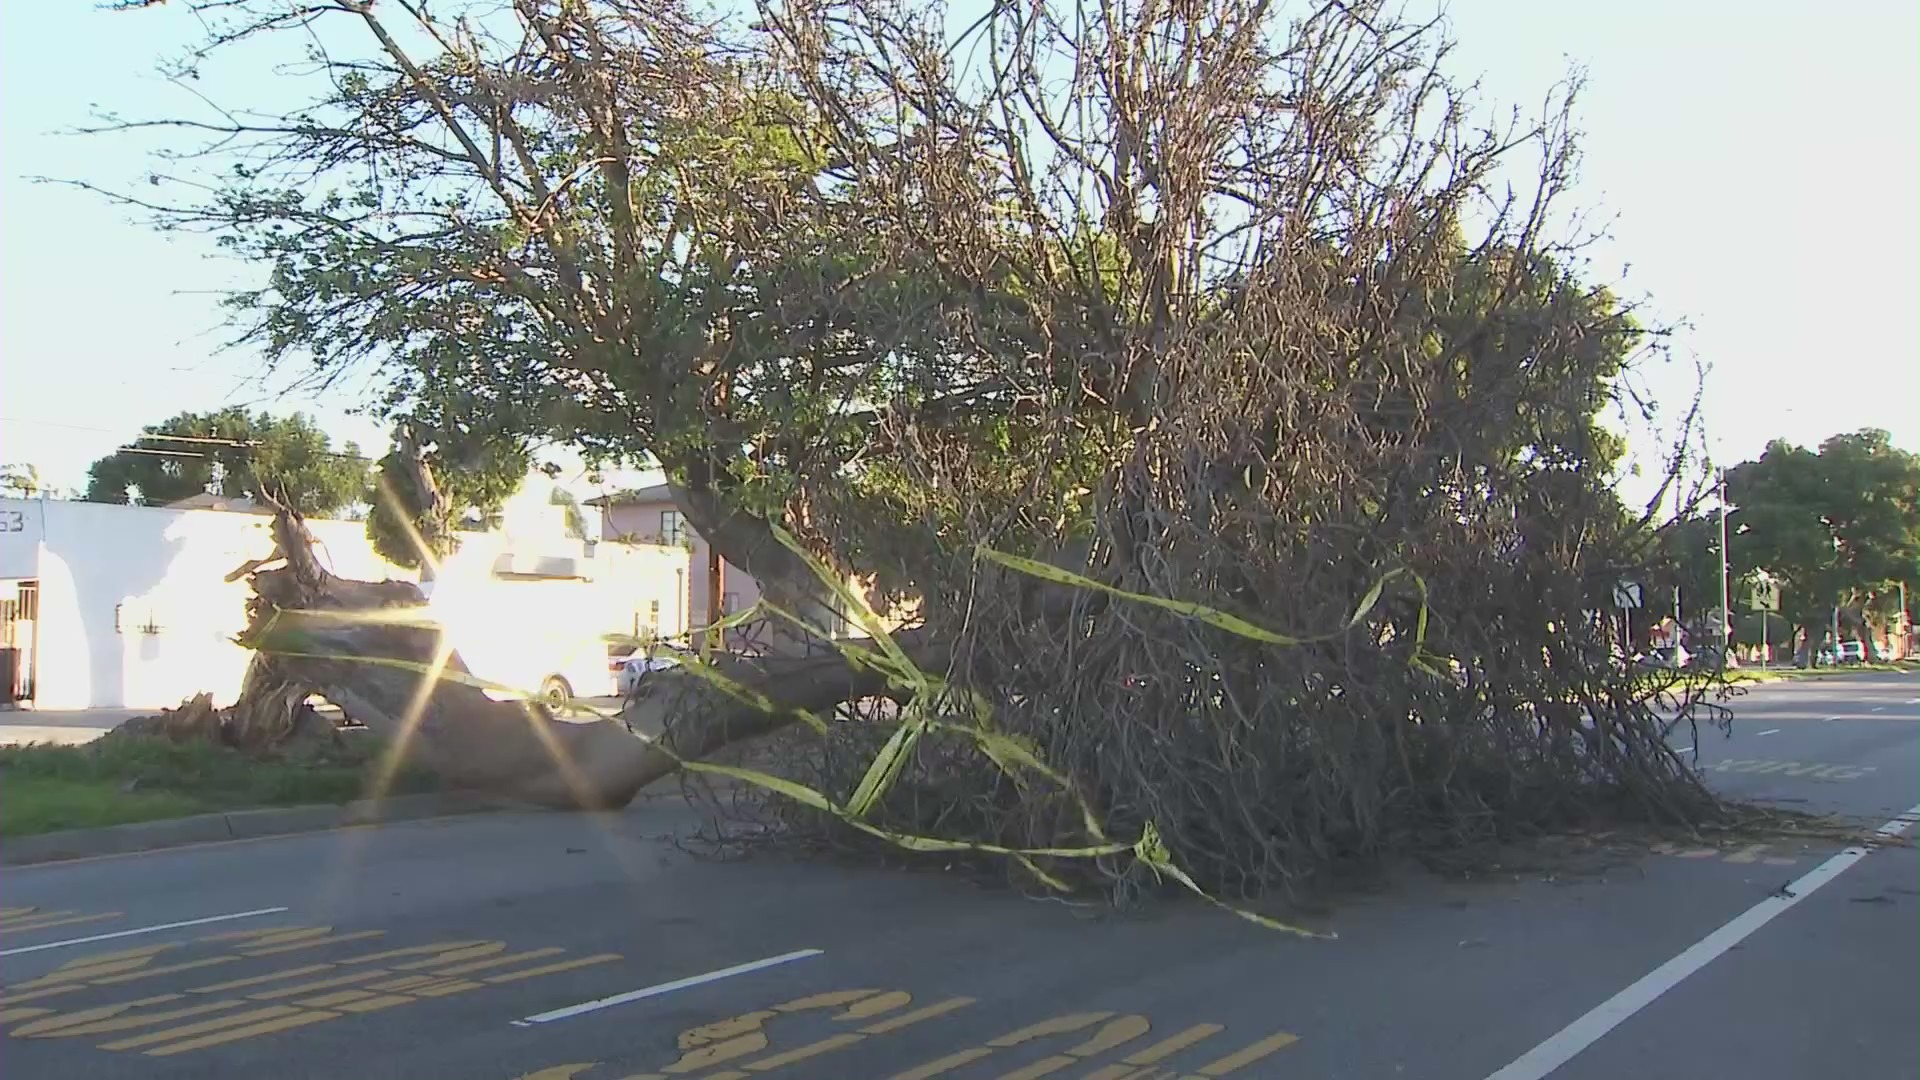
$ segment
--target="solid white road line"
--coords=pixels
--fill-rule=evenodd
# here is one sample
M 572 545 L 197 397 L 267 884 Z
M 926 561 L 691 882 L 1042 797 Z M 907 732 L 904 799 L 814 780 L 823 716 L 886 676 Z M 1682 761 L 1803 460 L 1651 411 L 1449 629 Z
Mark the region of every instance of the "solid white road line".
M 644 988 L 511 1021 L 513 1025 L 522 1027 L 552 1022 L 591 1012 L 669 993 L 824 954 L 821 949 L 802 949 Z
M 1761 731 L 1756 733 L 1756 737 L 1767 736 L 1778 734 L 1781 729 L 1777 728 Z
M 280 913 L 288 911 L 289 907 L 279 906 L 155 925 L 146 927 L 63 940 L 4 950 L 0 950 L 0 956 L 9 956 L 147 934 L 182 928 Z
M 1542 1080 L 1669 990 L 1866 857 L 1878 841 L 1896 838 L 1920 822 L 1920 805 L 1882 825 L 1866 844 L 1845 849 L 1719 928 L 1493 1074 L 1488 1080 Z

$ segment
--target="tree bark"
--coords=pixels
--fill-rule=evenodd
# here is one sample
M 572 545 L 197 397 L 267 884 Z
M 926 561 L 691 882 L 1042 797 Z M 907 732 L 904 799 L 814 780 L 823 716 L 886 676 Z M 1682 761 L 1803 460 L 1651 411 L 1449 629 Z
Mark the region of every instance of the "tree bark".
M 645 786 L 724 746 L 778 730 L 797 720 L 799 710 L 824 713 L 844 701 L 886 692 L 885 679 L 833 655 L 748 661 L 720 658 L 716 665 L 727 677 L 774 704 L 772 711 L 741 702 L 685 675 L 652 698 L 672 714 L 661 739 L 645 740 L 616 720 L 564 720 L 533 701 L 498 701 L 459 677 L 468 673 L 458 654 L 443 650 L 439 629 L 425 619 L 423 593 L 408 581 L 366 582 L 336 577 L 317 563 L 300 516 L 281 508 L 273 524 L 279 563 L 254 564 L 246 644 L 260 652 L 291 685 L 323 696 L 396 745 L 403 759 L 424 766 L 450 786 L 561 808 L 602 809 L 623 806 Z M 899 639 L 916 661 L 945 667 L 945 649 L 919 633 L 907 633 Z

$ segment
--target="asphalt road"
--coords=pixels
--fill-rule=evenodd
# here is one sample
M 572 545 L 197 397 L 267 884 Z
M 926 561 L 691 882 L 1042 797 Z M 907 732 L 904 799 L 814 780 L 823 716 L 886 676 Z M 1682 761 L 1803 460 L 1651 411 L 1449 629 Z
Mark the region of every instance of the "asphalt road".
M 1519 869 L 1464 883 L 1405 873 L 1391 887 L 1344 899 L 1322 921 L 1337 940 L 1283 937 L 1197 905 L 1164 905 L 1125 919 L 979 889 L 939 877 L 760 859 L 715 863 L 683 855 L 666 837 L 693 824 L 686 810 L 652 801 L 615 816 L 494 815 L 8 870 L 0 886 L 0 1068 L 8 1080 L 220 1077 L 601 1080 L 774 1077 L 795 1080 L 1109 1080 L 1187 1077 L 1453 1078 L 1460 1080 L 1911 1078 L 1919 1074 L 1920 868 L 1913 849 L 1896 843 L 1846 852 L 1825 841 L 1598 851 L 1584 873 Z M 1730 792 L 1882 824 L 1920 804 L 1920 680 L 1863 674 L 1842 680 L 1760 687 L 1740 701 L 1734 737 L 1709 734 L 1697 746 L 1707 777 Z

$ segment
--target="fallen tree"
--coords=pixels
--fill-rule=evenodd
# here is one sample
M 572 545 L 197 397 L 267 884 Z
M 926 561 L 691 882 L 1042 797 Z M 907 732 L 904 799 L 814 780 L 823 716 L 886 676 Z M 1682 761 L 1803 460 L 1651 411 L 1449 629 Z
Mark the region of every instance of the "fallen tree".
M 253 646 L 450 779 L 560 805 L 615 805 L 680 764 L 851 700 L 885 696 L 897 707 L 791 740 L 769 809 L 788 833 L 1008 852 L 1041 875 L 1070 862 L 1110 885 L 1178 863 L 1205 887 L 1236 894 L 1295 884 L 1341 858 L 1453 845 L 1612 815 L 1691 824 L 1720 809 L 1661 739 L 1660 697 L 1611 656 L 1608 597 L 1646 559 L 1656 509 L 1696 502 L 1693 412 L 1659 418 L 1633 395 L 1632 369 L 1662 360 L 1660 331 L 1579 270 L 1579 236 L 1549 239 L 1576 166 L 1569 85 L 1532 121 L 1484 125 L 1443 70 L 1445 39 L 1375 3 L 1314 5 L 1289 14 L 1262 0 L 1045 0 L 993 6 L 966 28 L 916 0 L 765 0 L 752 27 L 706 23 L 672 0 L 517 1 L 510 11 L 446 18 L 419 5 L 205 2 L 221 56 L 337 24 L 307 102 L 282 117 L 203 116 L 153 122 L 245 153 L 242 168 L 123 198 L 172 228 L 209 230 L 268 269 L 263 287 L 232 298 L 243 340 L 328 377 L 370 363 L 392 378 L 395 417 L 426 416 L 435 439 L 558 439 L 596 456 L 663 467 L 685 522 L 761 585 L 770 618 L 823 630 L 858 607 L 829 586 L 856 570 L 923 612 L 913 630 L 822 656 L 722 664 L 733 695 L 691 677 L 658 704 L 674 721 L 660 744 L 487 697 L 411 615 L 413 587 L 333 579 L 303 554 L 295 518 L 280 520 L 282 564 L 256 570 Z M 1626 427 L 1668 424 L 1660 494 L 1638 511 L 1617 496 Z

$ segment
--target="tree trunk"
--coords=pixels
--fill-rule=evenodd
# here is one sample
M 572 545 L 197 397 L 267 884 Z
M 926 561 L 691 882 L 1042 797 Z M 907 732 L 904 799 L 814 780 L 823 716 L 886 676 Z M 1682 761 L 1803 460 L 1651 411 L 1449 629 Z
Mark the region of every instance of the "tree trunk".
M 449 785 L 556 807 L 595 809 L 623 806 L 643 787 L 728 744 L 766 734 L 797 720 L 797 709 L 824 713 L 843 701 L 884 692 L 884 678 L 833 655 L 748 662 L 722 658 L 717 665 L 724 675 L 776 705 L 770 711 L 721 695 L 690 675 L 668 680 L 654 707 L 670 710 L 665 736 L 647 741 L 616 720 L 563 720 L 533 701 L 495 701 L 476 686 L 458 679 L 468 672 L 456 653 L 442 651 L 440 630 L 425 619 L 421 590 L 406 581 L 365 582 L 336 577 L 317 564 L 300 516 L 281 508 L 273 525 L 280 565 L 256 564 L 248 579 L 254 591 L 244 642 L 261 653 L 290 686 L 323 696 L 387 739 L 407 760 L 431 770 Z M 944 651 L 910 633 L 900 640 L 917 659 L 944 666 Z

